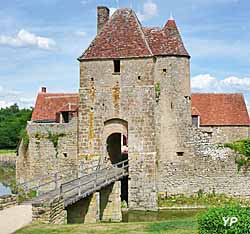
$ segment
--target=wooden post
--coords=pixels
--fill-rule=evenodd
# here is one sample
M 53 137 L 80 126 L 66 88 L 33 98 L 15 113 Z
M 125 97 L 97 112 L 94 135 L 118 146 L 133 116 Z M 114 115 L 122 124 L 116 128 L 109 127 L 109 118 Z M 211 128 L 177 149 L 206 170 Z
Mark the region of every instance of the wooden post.
M 78 196 L 81 196 L 81 181 L 79 179 L 78 186 Z

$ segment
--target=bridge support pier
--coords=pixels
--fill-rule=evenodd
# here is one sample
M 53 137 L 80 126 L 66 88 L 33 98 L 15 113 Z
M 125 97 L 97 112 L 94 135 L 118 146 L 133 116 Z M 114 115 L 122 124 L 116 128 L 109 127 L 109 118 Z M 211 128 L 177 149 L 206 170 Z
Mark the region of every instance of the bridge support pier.
M 116 182 L 104 188 L 100 191 L 100 220 L 103 221 L 115 221 L 119 222 L 122 221 L 121 202 L 121 196 L 120 198 L 121 192 L 121 183 L 120 181 L 116 181 Z
M 49 201 L 45 202 L 39 201 L 41 202 L 36 202 L 32 204 L 32 221 L 44 224 L 66 224 L 67 220 L 67 214 L 65 209 L 64 208 L 64 202 L 63 198 L 59 196 Z
M 100 220 L 99 219 L 99 192 L 97 192 L 67 207 L 67 220 L 69 224 L 78 223 L 95 223 Z

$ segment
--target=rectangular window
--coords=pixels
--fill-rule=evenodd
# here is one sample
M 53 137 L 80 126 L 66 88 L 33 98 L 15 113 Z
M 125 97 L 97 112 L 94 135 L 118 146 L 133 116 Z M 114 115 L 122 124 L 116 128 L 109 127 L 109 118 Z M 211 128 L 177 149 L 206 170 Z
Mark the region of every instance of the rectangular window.
M 120 60 L 114 60 L 114 73 L 120 73 Z
M 70 117 L 69 112 L 62 112 L 62 117 L 63 123 L 69 123 Z
M 200 122 L 199 124 L 200 120 L 199 117 L 200 119 L 200 117 L 196 115 L 193 115 L 192 118 L 192 125 L 195 127 L 199 128 Z

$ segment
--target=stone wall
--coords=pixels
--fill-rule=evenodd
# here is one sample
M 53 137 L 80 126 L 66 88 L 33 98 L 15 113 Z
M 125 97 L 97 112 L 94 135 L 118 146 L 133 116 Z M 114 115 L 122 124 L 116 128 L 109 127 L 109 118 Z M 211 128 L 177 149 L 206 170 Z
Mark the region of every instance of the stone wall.
M 189 132 L 189 141 L 187 142 L 193 150 L 191 154 L 177 158 L 177 160 L 167 161 L 162 163 L 162 167 L 165 169 L 161 179 L 158 184 L 158 192 L 167 192 L 167 194 L 186 194 L 190 195 L 196 193 L 201 190 L 207 193 L 224 193 L 235 196 L 250 196 L 250 171 L 243 170 L 238 173 L 237 166 L 235 162 L 235 159 L 238 155 L 233 151 L 231 149 L 219 147 L 211 142 L 211 135 L 207 133 L 203 132 L 200 129 L 190 128 L 186 130 Z
M 144 207 L 148 209 L 156 208 L 157 204 L 156 179 L 156 154 L 155 133 L 154 110 L 155 98 L 154 75 L 153 77 L 155 63 L 153 58 L 142 59 L 121 59 L 121 72 L 118 74 L 114 72 L 113 60 L 85 61 L 81 62 L 80 67 L 80 93 L 79 116 L 79 161 L 83 160 L 87 158 L 91 160 L 102 157 L 104 162 L 109 160 L 107 153 L 107 147 L 106 143 L 107 139 L 105 127 L 106 122 L 113 119 L 119 119 L 122 123 L 126 122 L 128 135 L 129 158 L 130 162 L 129 167 L 129 205 L 131 208 L 136 207 Z M 115 129 L 113 133 L 123 133 L 122 126 Z M 141 164 L 142 160 L 145 163 Z
M 25 146 L 22 141 L 19 151 L 19 155 L 17 158 L 16 170 L 16 174 L 17 182 L 22 182 L 31 180 L 35 178 L 54 173 L 58 171 L 66 170 L 64 175 L 67 176 L 68 170 L 73 170 L 77 168 L 77 119 L 73 118 L 70 123 L 66 123 L 62 124 L 56 123 L 52 124 L 42 123 L 43 124 L 29 122 L 27 126 L 27 131 L 29 138 L 29 142 L 28 146 Z
M 65 209 L 64 208 L 64 201 L 61 197 L 57 197 L 50 201 L 46 201 L 35 203 L 32 204 L 32 221 L 44 224 L 66 224 L 67 222 L 67 213 Z
M 15 195 L 2 195 L 4 196 L 0 196 L 0 210 L 2 210 L 16 205 L 17 203 L 17 196 Z
M 16 154 L 14 153 L 10 153 L 6 154 L 0 154 L 0 165 L 10 164 L 11 165 L 16 165 Z
M 224 143 L 233 142 L 239 140 L 244 139 L 249 137 L 249 127 L 247 126 L 213 126 L 203 127 L 203 126 L 199 128 L 204 132 L 208 132 L 211 136 L 212 134 L 211 141 L 211 142 L 216 143 Z

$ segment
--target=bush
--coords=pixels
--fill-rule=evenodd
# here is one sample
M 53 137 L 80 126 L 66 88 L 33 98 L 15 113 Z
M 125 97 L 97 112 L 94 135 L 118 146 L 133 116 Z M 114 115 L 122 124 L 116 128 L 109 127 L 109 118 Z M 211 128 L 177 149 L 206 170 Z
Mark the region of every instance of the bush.
M 199 234 L 250 234 L 250 208 L 242 208 L 238 206 L 233 207 L 215 208 L 210 209 L 205 213 L 199 216 L 198 219 L 198 224 Z M 230 219 L 225 227 L 225 221 L 224 223 L 223 217 L 226 218 L 230 218 L 235 217 L 239 220 L 238 221 L 230 226 Z
M 243 155 L 241 156 L 236 158 L 235 161 L 238 167 L 238 171 L 240 171 L 241 168 L 245 166 L 248 167 L 250 164 L 250 139 L 245 139 L 231 143 L 228 143 L 224 144 L 224 146 L 230 148 L 236 152 L 237 152 Z

